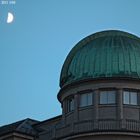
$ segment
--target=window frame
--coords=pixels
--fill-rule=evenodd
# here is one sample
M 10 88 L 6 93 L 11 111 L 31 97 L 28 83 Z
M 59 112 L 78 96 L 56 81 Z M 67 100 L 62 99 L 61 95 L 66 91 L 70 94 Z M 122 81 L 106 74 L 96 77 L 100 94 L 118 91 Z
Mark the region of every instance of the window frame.
M 74 96 L 71 96 L 67 98 L 67 113 L 74 111 L 75 107 L 75 105 Z
M 100 90 L 99 97 L 99 104 L 102 105 L 115 105 L 116 103 L 116 94 L 117 90 L 113 89 L 109 89 L 111 90 Z M 108 101 L 110 100 L 109 95 L 110 94 L 112 94 L 113 95 L 114 93 L 114 96 L 113 99 L 114 97 L 113 101 Z M 101 100 L 103 101 L 100 100 L 102 99 L 101 96 L 102 95 L 105 94 L 106 96 L 106 100 L 105 98 L 106 101 Z M 104 93 L 103 94 L 103 92 L 104 92 Z M 111 92 L 113 93 L 110 93 Z M 111 98 L 111 100 L 112 100 L 112 99 Z
M 82 93 L 82 94 L 81 93 L 79 98 L 79 106 L 81 109 L 82 107 L 87 107 L 87 106 L 90 106 L 93 105 L 93 92 L 86 92 L 86 93 Z M 82 103 L 83 100 L 83 103 Z M 85 97 L 85 98 L 84 98 Z M 85 100 L 84 100 L 85 99 Z
M 130 90 L 126 89 L 128 90 L 123 90 L 123 96 L 122 94 L 123 98 L 123 105 L 128 105 L 135 106 L 139 105 L 138 100 L 139 95 L 138 97 L 138 91 L 134 90 Z M 135 93 L 136 94 L 135 98 L 136 96 L 136 103 L 132 103 L 132 93 Z M 124 97 L 125 93 L 128 93 L 128 103 L 125 102 L 125 95 Z

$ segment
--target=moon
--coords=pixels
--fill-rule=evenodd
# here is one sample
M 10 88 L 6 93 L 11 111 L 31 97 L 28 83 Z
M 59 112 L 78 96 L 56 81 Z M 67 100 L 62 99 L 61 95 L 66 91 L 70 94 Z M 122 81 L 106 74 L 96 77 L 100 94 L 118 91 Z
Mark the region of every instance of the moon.
M 10 12 L 8 12 L 7 23 L 12 23 L 14 19 L 14 18 L 13 14 Z

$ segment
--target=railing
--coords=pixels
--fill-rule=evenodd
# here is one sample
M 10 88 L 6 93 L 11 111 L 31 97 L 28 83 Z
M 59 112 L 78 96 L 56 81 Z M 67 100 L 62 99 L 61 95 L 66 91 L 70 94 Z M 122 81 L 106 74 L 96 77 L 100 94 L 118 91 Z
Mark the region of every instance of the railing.
M 127 131 L 134 132 L 140 132 L 140 121 L 130 120 L 117 120 L 109 119 L 105 119 L 103 120 L 89 120 L 76 122 L 62 127 L 58 127 L 53 129 L 53 130 L 46 132 L 47 135 L 46 136 L 48 140 L 57 139 L 68 136 L 73 134 L 77 134 L 85 132 L 92 132 L 109 131 L 116 131 L 129 132 Z

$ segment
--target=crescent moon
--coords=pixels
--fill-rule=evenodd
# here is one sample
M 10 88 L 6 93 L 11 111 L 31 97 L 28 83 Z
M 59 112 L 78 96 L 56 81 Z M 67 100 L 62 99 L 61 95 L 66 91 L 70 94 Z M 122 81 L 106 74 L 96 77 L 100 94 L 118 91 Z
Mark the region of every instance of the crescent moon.
M 8 12 L 7 23 L 12 23 L 14 19 L 14 17 L 12 13 Z

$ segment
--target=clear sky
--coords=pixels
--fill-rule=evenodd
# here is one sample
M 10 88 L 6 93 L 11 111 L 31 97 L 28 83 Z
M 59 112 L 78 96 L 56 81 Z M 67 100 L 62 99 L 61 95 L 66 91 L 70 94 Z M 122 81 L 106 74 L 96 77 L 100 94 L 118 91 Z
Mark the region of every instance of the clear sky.
M 140 36 L 140 0 L 15 0 L 16 4 L 0 4 L 0 125 L 3 125 L 27 118 L 42 120 L 48 119 L 60 114 L 61 114 L 61 107 L 56 97 L 59 90 L 59 80 L 61 68 L 67 55 L 73 46 L 84 37 L 98 31 L 110 29 L 117 29 L 130 32 Z M 15 17 L 14 22 L 10 24 L 6 24 L 7 12 L 12 12 Z

